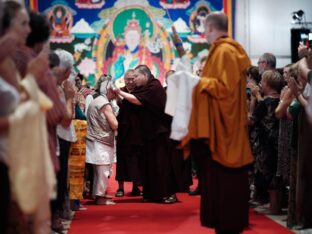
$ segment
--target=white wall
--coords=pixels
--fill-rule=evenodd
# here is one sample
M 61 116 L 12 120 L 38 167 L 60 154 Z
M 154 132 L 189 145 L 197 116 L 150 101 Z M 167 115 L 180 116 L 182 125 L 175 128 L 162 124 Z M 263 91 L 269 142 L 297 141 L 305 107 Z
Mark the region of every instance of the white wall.
M 291 62 L 290 28 L 299 27 L 299 25 L 291 24 L 292 20 L 292 12 L 302 9 L 305 13 L 307 23 L 308 22 L 312 22 L 312 0 L 236 0 L 236 17 L 235 21 L 236 39 L 238 41 L 244 46 L 254 65 L 256 64 L 260 55 L 266 52 L 272 52 L 277 58 L 277 67 L 283 66 Z M 312 29 L 312 23 L 308 26 Z

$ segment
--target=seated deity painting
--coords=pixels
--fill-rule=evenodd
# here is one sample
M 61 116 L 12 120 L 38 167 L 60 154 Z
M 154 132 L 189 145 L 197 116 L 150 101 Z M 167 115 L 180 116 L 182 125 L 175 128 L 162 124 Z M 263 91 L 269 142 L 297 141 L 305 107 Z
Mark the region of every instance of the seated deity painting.
M 142 7 L 137 6 L 133 7 L 121 9 L 114 15 L 112 20 L 105 25 L 100 33 L 100 34 L 96 47 L 95 55 L 99 72 L 110 74 L 115 81 L 117 86 L 123 86 L 123 76 L 126 70 L 132 69 L 141 64 L 147 65 L 152 71 L 156 78 L 163 82 L 165 70 L 170 68 L 170 64 L 173 57 L 173 53 L 168 34 L 161 26 L 156 23 L 148 12 Z
M 74 36 L 70 33 L 73 23 L 73 15 L 77 13 L 72 9 L 70 8 L 66 2 L 62 1 L 55 1 L 54 4 L 52 2 L 52 7 L 48 8 L 45 12 L 47 15 L 47 19 L 48 17 L 51 27 L 51 32 L 50 41 L 56 43 L 69 43 L 73 41 L 74 40 Z
M 159 4 L 164 8 L 179 9 L 185 9 L 190 6 L 190 0 L 160 0 Z
M 78 8 L 93 9 L 101 8 L 105 3 L 105 1 L 103 0 L 76 0 L 75 3 L 75 4 Z
M 188 36 L 188 40 L 194 43 L 206 43 L 206 41 L 204 33 L 204 22 L 206 17 L 211 11 L 210 7 L 209 9 L 209 4 L 205 1 L 201 0 L 196 3 L 194 7 L 190 8 L 187 12 L 188 15 L 190 15 L 189 19 L 189 23 L 192 34 Z

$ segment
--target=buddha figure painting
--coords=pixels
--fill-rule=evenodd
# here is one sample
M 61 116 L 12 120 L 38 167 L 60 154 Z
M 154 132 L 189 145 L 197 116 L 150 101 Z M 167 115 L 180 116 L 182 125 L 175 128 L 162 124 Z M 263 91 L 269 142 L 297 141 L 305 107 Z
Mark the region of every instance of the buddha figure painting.
M 191 42 L 196 43 L 206 43 L 206 41 L 204 33 L 204 21 L 206 17 L 211 11 L 207 2 L 205 1 L 200 1 L 196 3 L 196 4 L 193 8 L 188 10 L 186 14 L 190 15 L 189 19 L 189 23 L 191 31 L 192 31 L 192 35 L 189 35 L 188 38 Z
M 185 9 L 190 6 L 190 0 L 160 0 L 159 4 L 164 8 L 171 9 Z
M 73 41 L 74 40 L 74 36 L 70 33 L 73 23 L 73 16 L 76 12 L 69 8 L 68 6 L 60 4 L 57 4 L 46 10 L 47 14 L 51 27 L 51 34 L 50 41 L 56 43 L 69 43 Z
M 78 8 L 91 9 L 98 9 L 105 5 L 105 0 L 76 0 L 75 3 L 75 4 Z
M 140 64 L 144 64 L 148 66 L 156 77 L 162 80 L 163 78 L 164 65 L 162 61 L 163 57 L 163 47 L 160 42 L 161 40 L 161 31 L 157 29 L 157 25 L 152 20 L 149 14 L 145 12 L 142 8 L 135 8 L 125 9 L 116 14 L 114 19 L 109 27 L 111 34 L 111 39 L 106 46 L 106 50 L 103 49 L 103 53 L 105 53 L 102 66 L 102 72 L 110 74 L 114 79 L 117 85 L 119 83 L 123 83 L 123 75 L 127 69 L 133 69 Z M 107 35 L 107 30 L 102 30 L 102 41 Z M 104 42 L 99 44 L 99 47 L 103 47 Z

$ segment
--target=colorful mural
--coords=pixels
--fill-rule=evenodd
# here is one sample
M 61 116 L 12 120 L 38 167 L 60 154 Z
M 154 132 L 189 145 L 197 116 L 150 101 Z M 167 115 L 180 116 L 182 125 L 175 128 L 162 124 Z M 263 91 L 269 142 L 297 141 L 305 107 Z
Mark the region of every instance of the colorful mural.
M 133 68 L 139 64 L 147 64 L 151 69 L 154 75 L 163 83 L 165 71 L 175 67 L 177 60 L 177 53 L 174 48 L 171 37 L 172 31 L 170 26 L 174 25 L 181 38 L 188 55 L 194 63 L 207 54 L 208 49 L 203 32 L 203 18 L 211 11 L 222 10 L 226 3 L 227 11 L 231 9 L 234 0 L 210 0 L 105 0 L 47 0 L 43 1 L 31 0 L 25 2 L 31 8 L 45 13 L 50 21 L 52 33 L 51 38 L 51 49 L 61 48 L 70 52 L 74 55 L 76 71 L 84 75 L 88 84 L 92 87 L 100 75 L 104 73 L 110 74 L 115 80 L 118 86 L 123 86 L 123 74 L 128 68 Z
M 76 13 L 73 9 L 68 6 L 67 2 L 66 2 L 62 0 L 58 0 L 53 2 L 51 7 L 45 10 L 44 13 L 46 14 L 51 26 L 51 34 L 50 41 L 53 43 L 69 43 L 73 41 L 74 40 L 74 36 L 70 33 L 73 23 L 73 15 L 77 14 Z
M 76 0 L 75 3 L 75 4 L 78 8 L 93 9 L 97 9 L 102 7 L 105 3 L 105 1 L 103 0 Z
M 188 38 L 191 42 L 196 43 L 205 43 L 206 41 L 204 34 L 204 22 L 205 18 L 210 12 L 215 10 L 214 8 L 210 9 L 209 3 L 203 0 L 197 2 L 194 6 L 187 11 L 187 13 L 190 17 L 189 18 L 189 24 L 192 34 L 188 36 Z
M 102 30 L 100 31 L 98 40 L 95 41 L 94 52 L 93 54 L 97 64 L 97 73 L 106 73 L 111 75 L 116 80 L 117 84 L 123 85 L 123 76 L 126 70 L 135 68 L 138 64 L 145 64 L 149 66 L 155 76 L 163 83 L 165 71 L 170 69 L 171 63 L 174 58 L 174 54 L 170 37 L 164 28 L 158 24 L 147 8 L 137 5 L 130 5 L 122 8 L 115 12 L 106 23 Z
M 160 0 L 160 5 L 164 8 L 168 8 L 177 9 L 179 8 L 184 9 L 188 7 L 189 5 L 190 7 L 190 0 Z

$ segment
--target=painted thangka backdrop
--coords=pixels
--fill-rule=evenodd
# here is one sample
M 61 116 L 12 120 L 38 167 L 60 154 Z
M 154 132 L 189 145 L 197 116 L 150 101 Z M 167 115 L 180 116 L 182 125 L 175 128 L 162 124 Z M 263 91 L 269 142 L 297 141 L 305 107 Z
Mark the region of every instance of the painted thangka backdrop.
M 184 47 L 194 63 L 209 52 L 205 41 L 203 23 L 205 16 L 211 11 L 231 8 L 232 0 L 160 0 L 46 0 L 42 1 L 34 0 L 25 1 L 30 7 L 47 15 L 51 25 L 51 49 L 62 48 L 74 54 L 76 71 L 84 75 L 88 84 L 93 86 L 97 78 L 103 73 L 110 74 L 115 80 L 118 86 L 123 85 L 123 76 L 126 70 L 135 67 L 140 64 L 146 64 L 151 68 L 154 75 L 163 83 L 165 72 L 176 66 L 177 56 L 171 37 L 172 31 L 170 26 L 174 25 L 183 41 Z

